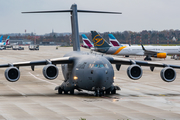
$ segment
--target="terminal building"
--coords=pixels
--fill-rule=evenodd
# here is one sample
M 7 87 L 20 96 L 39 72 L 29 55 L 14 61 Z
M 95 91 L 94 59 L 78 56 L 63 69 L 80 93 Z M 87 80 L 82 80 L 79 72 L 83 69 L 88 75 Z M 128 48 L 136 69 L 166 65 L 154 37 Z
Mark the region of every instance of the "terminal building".
M 25 39 L 20 40 L 16 40 L 10 39 L 9 42 L 10 44 L 23 45 L 29 45 L 35 43 L 33 41 Z
M 29 45 L 34 43 L 34 42 L 30 40 L 23 39 L 21 40 L 9 40 L 10 44 L 14 44 L 23 45 Z

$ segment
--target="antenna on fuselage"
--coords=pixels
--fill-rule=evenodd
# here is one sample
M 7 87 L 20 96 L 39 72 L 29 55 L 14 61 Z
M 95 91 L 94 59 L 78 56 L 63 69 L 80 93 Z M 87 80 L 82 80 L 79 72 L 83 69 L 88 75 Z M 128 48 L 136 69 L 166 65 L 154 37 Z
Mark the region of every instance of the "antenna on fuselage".
M 50 13 L 65 12 L 70 12 L 71 14 L 71 19 L 72 35 L 73 47 L 73 51 L 80 51 L 80 45 L 79 34 L 78 23 L 78 19 L 77 12 L 93 13 L 101 13 L 116 14 L 123 14 L 120 12 L 114 12 L 98 11 L 82 10 L 77 10 L 77 6 L 78 5 L 74 4 L 71 6 L 71 10 L 62 10 L 46 11 L 40 11 L 24 12 L 21 13 Z

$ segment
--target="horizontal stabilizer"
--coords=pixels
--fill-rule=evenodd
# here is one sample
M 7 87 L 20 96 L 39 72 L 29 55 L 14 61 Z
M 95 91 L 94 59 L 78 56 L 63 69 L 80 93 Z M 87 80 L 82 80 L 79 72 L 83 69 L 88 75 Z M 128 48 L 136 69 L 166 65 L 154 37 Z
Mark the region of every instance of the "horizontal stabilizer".
M 64 12 L 72 12 L 72 10 L 53 10 L 51 11 L 36 11 L 24 12 L 21 13 L 51 13 Z M 114 14 L 123 14 L 120 12 L 114 12 L 102 11 L 98 11 L 84 10 L 77 10 L 77 12 L 81 12 L 90 13 L 101 13 Z
M 21 13 L 51 13 L 64 12 L 72 12 L 72 10 L 54 10 L 52 11 L 36 11 L 24 12 Z
M 80 45 L 79 34 L 77 14 L 78 12 L 89 13 L 100 13 L 115 14 L 123 14 L 120 12 L 113 12 L 103 11 L 99 11 L 83 10 L 79 10 L 77 9 L 77 5 L 75 4 L 73 4 L 69 10 L 60 10 L 44 11 L 38 11 L 22 12 L 23 13 L 57 13 L 66 12 L 70 12 L 71 14 L 71 23 L 72 27 L 71 25 L 72 30 L 72 34 L 73 46 L 73 51 L 80 51 Z

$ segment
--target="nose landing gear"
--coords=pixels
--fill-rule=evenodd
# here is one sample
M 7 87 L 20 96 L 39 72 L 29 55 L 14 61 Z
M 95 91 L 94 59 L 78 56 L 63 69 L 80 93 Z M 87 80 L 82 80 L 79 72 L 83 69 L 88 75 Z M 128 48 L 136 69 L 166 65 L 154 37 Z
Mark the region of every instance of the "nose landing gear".
M 100 91 L 99 89 L 94 92 L 94 96 L 100 96 L 98 97 L 104 96 L 104 91 Z
M 111 94 L 116 94 L 116 90 L 121 90 L 119 86 L 111 86 L 111 87 L 105 90 L 102 90 L 98 88 L 96 90 L 94 93 L 94 96 L 100 96 L 98 97 L 104 96 L 104 93 L 108 94 L 106 95 Z

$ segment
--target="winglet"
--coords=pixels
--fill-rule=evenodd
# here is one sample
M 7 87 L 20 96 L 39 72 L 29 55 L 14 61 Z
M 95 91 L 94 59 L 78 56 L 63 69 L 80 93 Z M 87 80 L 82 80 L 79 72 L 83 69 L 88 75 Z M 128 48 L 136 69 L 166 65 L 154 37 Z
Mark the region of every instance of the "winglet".
M 143 50 L 146 51 L 146 49 L 144 47 L 142 43 L 141 45 Z

